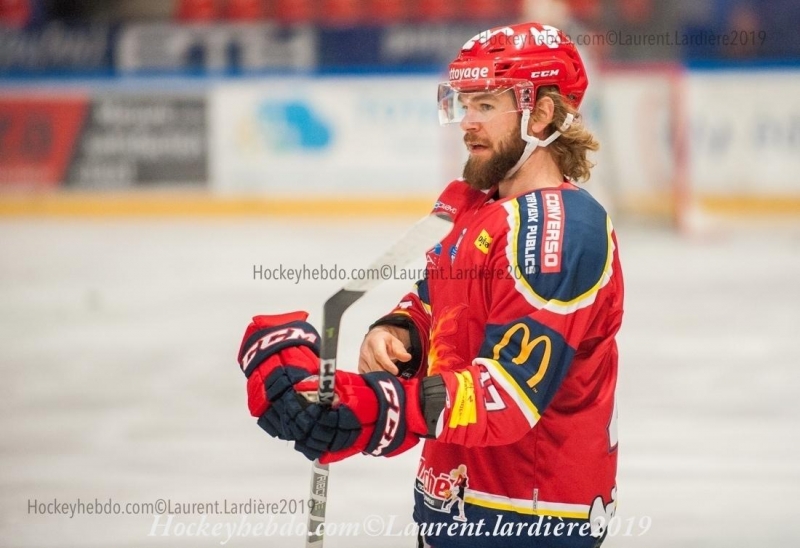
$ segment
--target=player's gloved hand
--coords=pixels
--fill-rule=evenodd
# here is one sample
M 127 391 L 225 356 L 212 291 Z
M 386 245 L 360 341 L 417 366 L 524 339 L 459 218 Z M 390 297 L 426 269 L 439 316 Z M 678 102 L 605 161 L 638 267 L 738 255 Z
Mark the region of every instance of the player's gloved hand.
M 319 333 L 306 321 L 308 313 L 299 311 L 277 315 L 265 315 L 255 316 L 245 332 L 238 355 L 238 362 L 247 379 L 248 405 L 252 416 L 260 418 L 258 422 L 263 428 L 269 421 L 264 417 L 278 413 L 273 409 L 274 404 L 287 396 L 293 399 L 297 397 L 292 388 L 294 384 L 317 373 L 319 369 Z M 267 431 L 273 435 L 278 433 Z
M 296 440 L 295 448 L 311 460 L 317 458 L 323 463 L 335 462 L 361 452 L 379 456 L 391 456 L 412 448 L 428 430 L 419 401 L 419 380 L 403 381 L 387 372 L 373 372 L 362 375 L 337 370 L 335 380 L 335 397 L 333 405 L 329 407 L 315 403 L 318 381 L 317 377 L 309 377 L 295 384 L 296 399 L 284 397 L 274 407 L 276 412 L 264 416 L 269 425 L 262 425 L 266 430 L 277 437 Z

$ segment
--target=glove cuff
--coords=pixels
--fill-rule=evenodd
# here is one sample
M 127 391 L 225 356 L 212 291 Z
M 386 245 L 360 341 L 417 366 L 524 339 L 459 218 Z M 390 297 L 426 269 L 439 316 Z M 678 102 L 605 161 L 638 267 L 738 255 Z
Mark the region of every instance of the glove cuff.
M 375 456 L 382 456 L 393 452 L 405 441 L 407 428 L 404 414 L 406 410 L 406 395 L 403 385 L 399 379 L 388 372 L 382 371 L 363 374 L 362 376 L 366 384 L 375 392 L 378 405 L 378 415 L 375 425 L 375 429 L 364 451 Z

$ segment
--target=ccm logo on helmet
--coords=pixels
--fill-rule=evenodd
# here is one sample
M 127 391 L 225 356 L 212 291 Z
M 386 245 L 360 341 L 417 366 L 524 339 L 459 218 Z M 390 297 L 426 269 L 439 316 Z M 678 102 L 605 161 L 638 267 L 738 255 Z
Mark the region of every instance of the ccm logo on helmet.
M 244 355 L 242 361 L 242 370 L 246 371 L 252 360 L 258 352 L 283 341 L 293 339 L 299 339 L 314 343 L 318 337 L 313 333 L 307 332 L 298 327 L 288 327 L 273 331 L 262 337 L 252 345 Z
M 553 77 L 558 76 L 560 69 L 555 69 L 553 70 L 537 71 L 531 72 L 530 78 L 536 78 Z
M 489 67 L 469 67 L 467 68 L 451 68 L 449 74 L 450 80 L 457 80 L 481 78 L 489 78 Z

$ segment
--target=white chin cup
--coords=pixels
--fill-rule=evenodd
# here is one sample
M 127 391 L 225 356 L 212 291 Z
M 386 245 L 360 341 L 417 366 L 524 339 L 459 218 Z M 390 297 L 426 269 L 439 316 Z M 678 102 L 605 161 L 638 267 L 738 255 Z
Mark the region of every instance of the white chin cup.
M 574 120 L 574 115 L 570 113 L 567 114 L 563 123 L 558 130 L 553 132 L 550 136 L 543 140 L 538 139 L 534 136 L 528 134 L 527 130 L 531 112 L 531 108 L 523 110 L 521 121 L 521 138 L 527 143 L 524 150 L 516 164 L 506 173 L 505 178 L 509 178 L 516 173 L 532 154 L 537 147 L 545 148 L 554 141 L 564 132 L 571 127 Z

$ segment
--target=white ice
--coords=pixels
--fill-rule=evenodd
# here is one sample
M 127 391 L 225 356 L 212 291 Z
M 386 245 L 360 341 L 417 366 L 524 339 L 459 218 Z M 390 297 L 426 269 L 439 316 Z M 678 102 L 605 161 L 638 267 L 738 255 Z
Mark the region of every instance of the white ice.
M 255 424 L 247 412 L 244 379 L 235 362 L 240 337 L 251 315 L 306 308 L 318 325 L 322 301 L 341 284 L 335 281 L 279 282 L 253 279 L 253 265 L 360 267 L 375 257 L 410 223 L 411 219 L 388 222 L 177 220 L 2 220 L 0 231 L 0 547 L 62 547 L 219 546 L 226 537 L 163 536 L 152 516 L 39 515 L 29 512 L 29 503 L 89 501 L 153 502 L 160 498 L 188 502 L 305 499 L 311 465 L 288 445 L 269 438 Z M 625 322 L 621 333 L 619 505 L 620 529 L 604 546 L 660 548 L 798 546 L 800 538 L 795 515 L 800 488 L 800 374 L 800 238 L 796 230 L 730 234 L 710 239 L 687 239 L 665 232 L 624 226 L 618 230 L 627 289 Z M 360 522 L 372 515 L 394 522 L 395 533 L 410 521 L 417 450 L 392 460 L 359 458 L 332 466 L 328 520 L 333 523 Z M 392 280 L 362 300 L 345 316 L 340 365 L 353 370 L 359 341 L 369 322 L 386 311 L 410 284 Z M 413 547 L 413 539 L 400 536 L 373 538 L 329 536 L 325 548 Z M 302 547 L 301 537 L 235 536 L 226 546 Z M 208 523 L 238 522 L 241 516 L 207 516 Z M 637 536 L 647 517 L 653 524 L 644 536 Z M 288 524 L 293 517 L 281 514 L 273 523 Z M 174 523 L 200 520 L 194 516 L 177 516 Z M 251 525 L 270 517 L 250 516 Z

